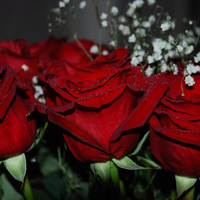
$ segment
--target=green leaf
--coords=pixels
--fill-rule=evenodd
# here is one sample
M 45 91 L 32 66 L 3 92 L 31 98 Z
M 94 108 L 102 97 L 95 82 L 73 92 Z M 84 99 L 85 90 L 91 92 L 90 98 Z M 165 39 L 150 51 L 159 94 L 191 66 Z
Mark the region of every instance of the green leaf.
M 149 131 L 147 131 L 147 132 L 140 141 L 137 146 L 133 153 L 131 153 L 131 156 L 136 155 L 141 149 L 144 143 L 149 135 Z
M 44 147 L 40 148 L 38 153 L 37 160 L 38 163 L 40 168 L 40 172 L 45 176 L 55 171 L 59 170 L 59 167 L 57 158 L 55 157 L 54 156 L 50 150 L 51 149 L 45 148 L 47 147 Z
M 21 190 L 15 190 L 17 189 L 13 186 L 15 185 L 11 183 L 7 177 L 5 173 L 3 173 L 2 175 L 1 173 L 1 178 L 3 182 L 2 189 L 2 196 L 0 196 L 1 197 L 0 199 L 3 200 L 24 200 L 24 198 L 20 191 Z
M 53 197 L 50 197 L 48 193 L 44 190 L 36 188 L 32 188 L 33 193 L 34 195 L 34 199 L 37 200 L 53 200 Z
M 129 157 L 126 156 L 121 159 L 117 159 L 113 158 L 112 160 L 118 167 L 129 170 L 138 170 L 145 169 L 147 168 L 138 165 L 129 158 Z
M 3 161 L 3 162 L 5 166 L 5 167 L 14 178 L 19 181 L 23 182 L 24 180 L 24 179 L 26 172 L 27 169 L 26 164 L 26 159 L 25 154 L 20 154 L 20 155 L 13 157 L 7 159 Z
M 197 179 L 198 178 L 192 178 L 181 176 L 175 175 L 176 184 L 177 198 L 179 198 L 183 193 L 191 188 L 196 183 Z
M 61 199 L 62 197 L 64 182 L 63 184 L 63 179 L 62 179 L 60 171 L 58 170 L 59 171 L 55 171 L 49 174 L 45 177 L 44 178 L 42 182 L 44 183 L 46 189 L 57 199 Z
M 104 185 L 106 186 L 108 183 L 110 179 L 110 161 L 108 161 L 104 163 L 94 163 L 90 165 L 91 169 L 94 173 L 98 174 L 101 180 L 103 186 Z

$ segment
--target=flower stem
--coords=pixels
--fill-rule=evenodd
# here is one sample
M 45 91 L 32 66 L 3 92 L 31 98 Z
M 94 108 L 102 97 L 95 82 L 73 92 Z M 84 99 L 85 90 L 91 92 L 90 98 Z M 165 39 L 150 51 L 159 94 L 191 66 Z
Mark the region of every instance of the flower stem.
M 75 33 L 73 37 L 74 39 L 78 44 L 83 51 L 88 57 L 90 60 L 91 62 L 93 59 L 84 47 L 81 43 L 77 37 L 77 36 Z
M 23 193 L 26 200 L 34 200 L 33 194 L 32 191 L 29 180 L 27 175 L 26 175 L 22 190 Z
M 112 162 L 111 163 L 111 177 L 113 184 L 114 193 L 115 197 L 116 200 L 118 199 L 119 200 L 125 199 L 125 190 L 123 181 L 120 179 L 118 169 L 116 165 Z

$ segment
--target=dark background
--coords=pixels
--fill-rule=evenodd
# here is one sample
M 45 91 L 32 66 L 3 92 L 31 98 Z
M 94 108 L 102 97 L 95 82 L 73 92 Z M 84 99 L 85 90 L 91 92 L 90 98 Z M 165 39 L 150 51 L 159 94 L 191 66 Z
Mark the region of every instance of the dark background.
M 51 35 L 58 37 L 66 36 L 66 32 L 62 29 L 60 27 L 54 28 L 51 34 L 48 31 L 48 24 L 47 15 L 50 9 L 58 6 L 58 0 L 0 0 L 0 40 L 20 39 L 24 39 L 31 43 L 36 42 L 41 40 L 45 40 Z M 200 0 L 157 0 L 157 3 L 163 6 L 165 10 L 173 17 L 177 18 L 178 29 L 182 29 L 182 18 L 185 17 L 193 19 L 199 23 L 200 15 L 199 9 L 200 7 Z M 97 41 L 98 39 L 98 28 L 93 7 L 92 0 L 87 0 L 87 6 L 84 10 L 80 10 L 78 16 L 78 30 L 80 38 L 85 38 Z M 123 7 L 127 4 L 128 0 L 111 0 L 111 4 L 118 6 L 119 8 Z M 106 0 L 99 0 L 100 8 L 100 12 L 104 11 L 104 7 Z M 103 42 L 107 42 L 107 38 L 105 35 L 103 38 Z M 70 0 L 76 3 L 81 1 L 79 0 Z

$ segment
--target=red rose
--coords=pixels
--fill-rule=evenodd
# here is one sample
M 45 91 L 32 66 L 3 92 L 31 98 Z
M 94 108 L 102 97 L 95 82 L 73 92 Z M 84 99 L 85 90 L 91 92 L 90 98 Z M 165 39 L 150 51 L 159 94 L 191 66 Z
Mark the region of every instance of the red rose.
M 9 67 L 1 62 L 0 67 L 0 139 L 0 158 L 4 158 L 14 156 L 21 153 L 25 151 L 30 147 L 34 140 L 36 136 L 36 120 L 31 117 L 33 116 L 28 116 L 31 103 L 34 99 L 32 94 L 28 87 L 24 82 L 19 75 L 23 75 L 24 71 L 22 70 L 18 72 L 18 75 Z
M 150 136 L 151 148 L 152 152 L 155 156 L 161 163 L 164 169 L 169 170 L 173 172 L 178 175 L 196 177 L 200 176 L 200 109 L 200 77 L 195 75 L 194 79 L 195 83 L 193 87 L 186 87 L 183 80 L 183 76 L 171 75 L 170 78 L 171 85 L 169 89 L 159 104 L 149 122 L 151 126 L 150 131 Z M 183 86 L 183 90 L 185 95 L 183 98 L 182 94 L 181 85 Z
M 29 44 L 24 40 L 15 40 L 17 41 L 11 40 L 7 40 L 9 41 L 1 41 L 0 44 L 0 62 L 4 62 L 13 68 L 15 71 L 23 68 L 23 65 L 26 65 L 28 67 L 27 70 L 32 76 L 36 75 L 38 73 L 37 62 L 37 57 L 31 55 Z
M 128 50 L 121 47 L 107 56 L 101 56 L 89 63 L 82 65 L 80 62 L 80 67 L 73 71 L 71 67 L 62 66 L 59 71 L 57 67 L 55 72 L 47 76 L 47 82 L 48 86 L 46 92 L 47 105 L 49 108 L 47 112 L 48 119 L 59 127 L 63 134 L 68 147 L 78 160 L 85 162 L 104 162 L 114 157 L 121 158 L 135 149 L 140 135 L 141 128 L 146 122 L 152 112 L 166 89 L 166 85 L 161 81 L 159 76 L 147 78 L 143 78 L 139 67 L 133 67 L 129 64 L 128 55 Z M 45 109 L 38 107 L 38 110 L 44 112 Z M 156 90 L 159 86 L 160 90 Z M 53 72 L 53 68 L 50 70 Z

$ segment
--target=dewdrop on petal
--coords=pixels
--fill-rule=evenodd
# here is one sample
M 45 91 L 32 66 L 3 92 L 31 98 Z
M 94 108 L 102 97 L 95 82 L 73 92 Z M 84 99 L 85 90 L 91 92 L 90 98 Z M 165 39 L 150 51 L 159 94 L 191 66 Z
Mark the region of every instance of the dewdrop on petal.
M 191 75 L 187 75 L 185 78 L 185 84 L 191 87 L 192 86 L 196 83 L 195 82 L 192 76 Z

